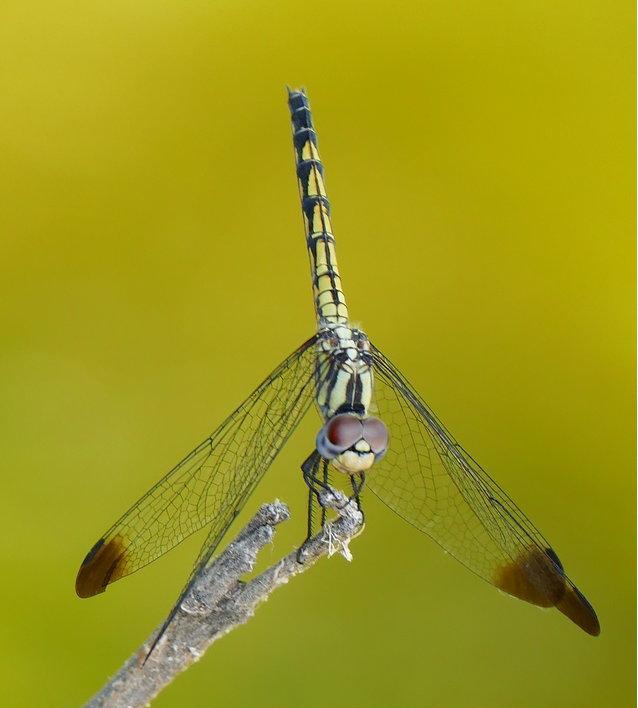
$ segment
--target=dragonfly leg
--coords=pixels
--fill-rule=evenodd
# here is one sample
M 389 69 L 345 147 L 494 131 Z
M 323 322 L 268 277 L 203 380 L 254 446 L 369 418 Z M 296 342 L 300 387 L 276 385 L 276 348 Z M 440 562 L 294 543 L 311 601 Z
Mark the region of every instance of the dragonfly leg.
M 331 491 L 329 484 L 327 483 L 328 471 L 328 461 L 322 459 L 319 453 L 315 450 L 305 461 L 301 467 L 304 480 L 308 486 L 315 494 L 321 505 L 320 495 L 321 491 Z M 319 466 L 323 462 L 324 466 L 323 475 L 323 480 L 319 479 L 317 474 Z
M 364 521 L 365 519 L 364 513 L 361 504 L 360 495 L 365 483 L 365 472 L 357 473 L 355 480 L 355 475 L 350 476 L 353 493 L 351 499 L 356 500 L 357 507 L 363 518 Z
M 304 564 L 304 556 L 306 547 L 314 535 L 314 507 L 317 502 L 317 498 L 315 492 L 309 487 L 308 492 L 307 526 L 307 534 L 303 542 L 297 551 L 297 563 Z
M 314 518 L 315 504 L 318 503 L 321 509 L 321 527 L 324 527 L 326 520 L 326 510 L 321 501 L 321 490 L 330 490 L 328 483 L 328 461 L 322 459 L 319 453 L 315 450 L 304 462 L 301 467 L 304 480 L 308 487 L 307 531 L 307 535 L 297 553 L 297 561 L 303 564 L 303 554 L 306 546 L 314 534 Z M 318 474 L 319 464 L 323 464 L 323 479 L 319 479 Z
M 323 484 L 324 488 L 329 488 L 329 464 L 328 460 L 323 460 Z M 321 527 L 324 528 L 326 523 L 326 507 L 322 504 L 320 498 L 319 501 L 321 508 Z

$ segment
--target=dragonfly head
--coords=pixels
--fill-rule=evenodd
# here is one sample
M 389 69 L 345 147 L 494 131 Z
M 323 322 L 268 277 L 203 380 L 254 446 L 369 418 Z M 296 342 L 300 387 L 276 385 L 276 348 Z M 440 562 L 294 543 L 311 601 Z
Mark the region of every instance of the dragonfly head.
M 367 471 L 377 461 L 382 458 L 388 447 L 389 434 L 385 425 L 380 419 L 373 417 L 360 417 L 351 413 L 343 413 L 334 416 L 327 421 L 317 435 L 316 444 L 317 450 L 324 459 L 331 460 L 334 466 L 340 471 L 347 474 L 354 474 Z

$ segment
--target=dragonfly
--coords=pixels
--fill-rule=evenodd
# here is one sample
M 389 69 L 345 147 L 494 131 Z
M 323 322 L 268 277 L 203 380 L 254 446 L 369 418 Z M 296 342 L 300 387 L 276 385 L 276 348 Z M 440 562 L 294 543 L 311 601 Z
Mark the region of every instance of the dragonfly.
M 311 271 L 317 331 L 282 362 L 219 427 L 142 496 L 93 546 L 81 564 L 76 581 L 76 592 L 82 599 L 102 593 L 109 585 L 158 559 L 192 534 L 207 526 L 208 532 L 191 574 L 159 636 L 166 628 L 200 573 L 209 563 L 220 541 L 264 474 L 311 407 L 319 413 L 320 428 L 301 467 L 301 475 L 308 488 L 308 540 L 313 534 L 313 520 L 332 473 L 353 490 L 351 498 L 360 508 L 363 489 L 370 489 L 386 506 L 437 543 L 471 571 L 500 590 L 536 606 L 555 608 L 590 635 L 597 636 L 601 627 L 593 607 L 567 575 L 557 553 L 517 505 L 454 438 L 390 359 L 350 319 L 339 271 L 324 169 L 306 90 L 288 90 L 296 171 Z M 325 508 L 321 515 L 321 526 L 326 524 Z

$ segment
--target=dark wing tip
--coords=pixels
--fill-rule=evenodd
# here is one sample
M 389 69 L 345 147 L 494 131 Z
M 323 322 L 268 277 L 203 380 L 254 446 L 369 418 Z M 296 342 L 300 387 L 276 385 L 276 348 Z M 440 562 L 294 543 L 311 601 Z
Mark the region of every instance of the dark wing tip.
M 583 630 L 592 636 L 598 636 L 601 630 L 599 620 L 593 607 L 576 586 L 566 585 L 566 590 L 563 596 L 556 605 L 557 609 L 571 620 Z
M 532 547 L 523 552 L 514 560 L 499 567 L 494 575 L 493 582 L 500 589 L 508 593 L 532 604 L 543 607 L 552 607 L 558 602 L 564 593 L 565 582 L 562 569 L 552 557 L 536 547 Z
M 494 577 L 494 584 L 504 591 L 521 599 L 541 607 L 555 607 L 577 625 L 590 635 L 597 636 L 600 632 L 600 625 L 594 609 L 584 596 L 565 576 L 562 565 L 555 552 L 551 548 L 544 551 L 534 546 L 523 553 L 514 561 L 500 567 Z
M 104 592 L 108 584 L 122 576 L 125 547 L 121 536 L 115 536 L 106 543 L 104 538 L 100 539 L 91 549 L 83 561 L 77 575 L 75 587 L 77 595 L 81 598 L 87 598 Z

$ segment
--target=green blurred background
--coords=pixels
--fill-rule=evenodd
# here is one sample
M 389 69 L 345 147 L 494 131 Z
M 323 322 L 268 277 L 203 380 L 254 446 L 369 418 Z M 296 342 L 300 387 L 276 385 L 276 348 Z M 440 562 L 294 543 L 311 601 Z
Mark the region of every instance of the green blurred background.
M 436 546 L 368 497 L 366 531 L 353 545 L 353 564 L 334 557 L 276 593 L 249 624 L 225 638 L 162 695 L 156 706 L 587 706 L 633 706 L 635 653 L 634 396 L 634 8 L 630 2 L 519 2 L 419 0 L 400 2 L 224 2 L 171 0 L 30 2 L 5 1 L 0 9 L 0 259 L 2 468 L 2 706 L 76 706 L 91 695 L 162 619 L 182 585 L 198 547 L 199 537 L 95 599 L 80 602 L 72 590 L 77 566 L 94 541 L 153 482 L 205 436 L 275 365 L 313 331 L 314 321 L 293 164 L 284 84 L 307 85 L 318 125 L 344 283 L 352 313 L 402 369 L 458 438 L 508 491 L 545 533 L 600 615 L 603 634 L 593 640 L 561 616 L 504 597 L 440 552 Z M 282 497 L 295 514 L 261 562 L 276 560 L 303 537 L 305 489 L 298 470 L 317 426 L 311 419 L 292 440 L 249 502 L 242 520 L 262 502 Z

